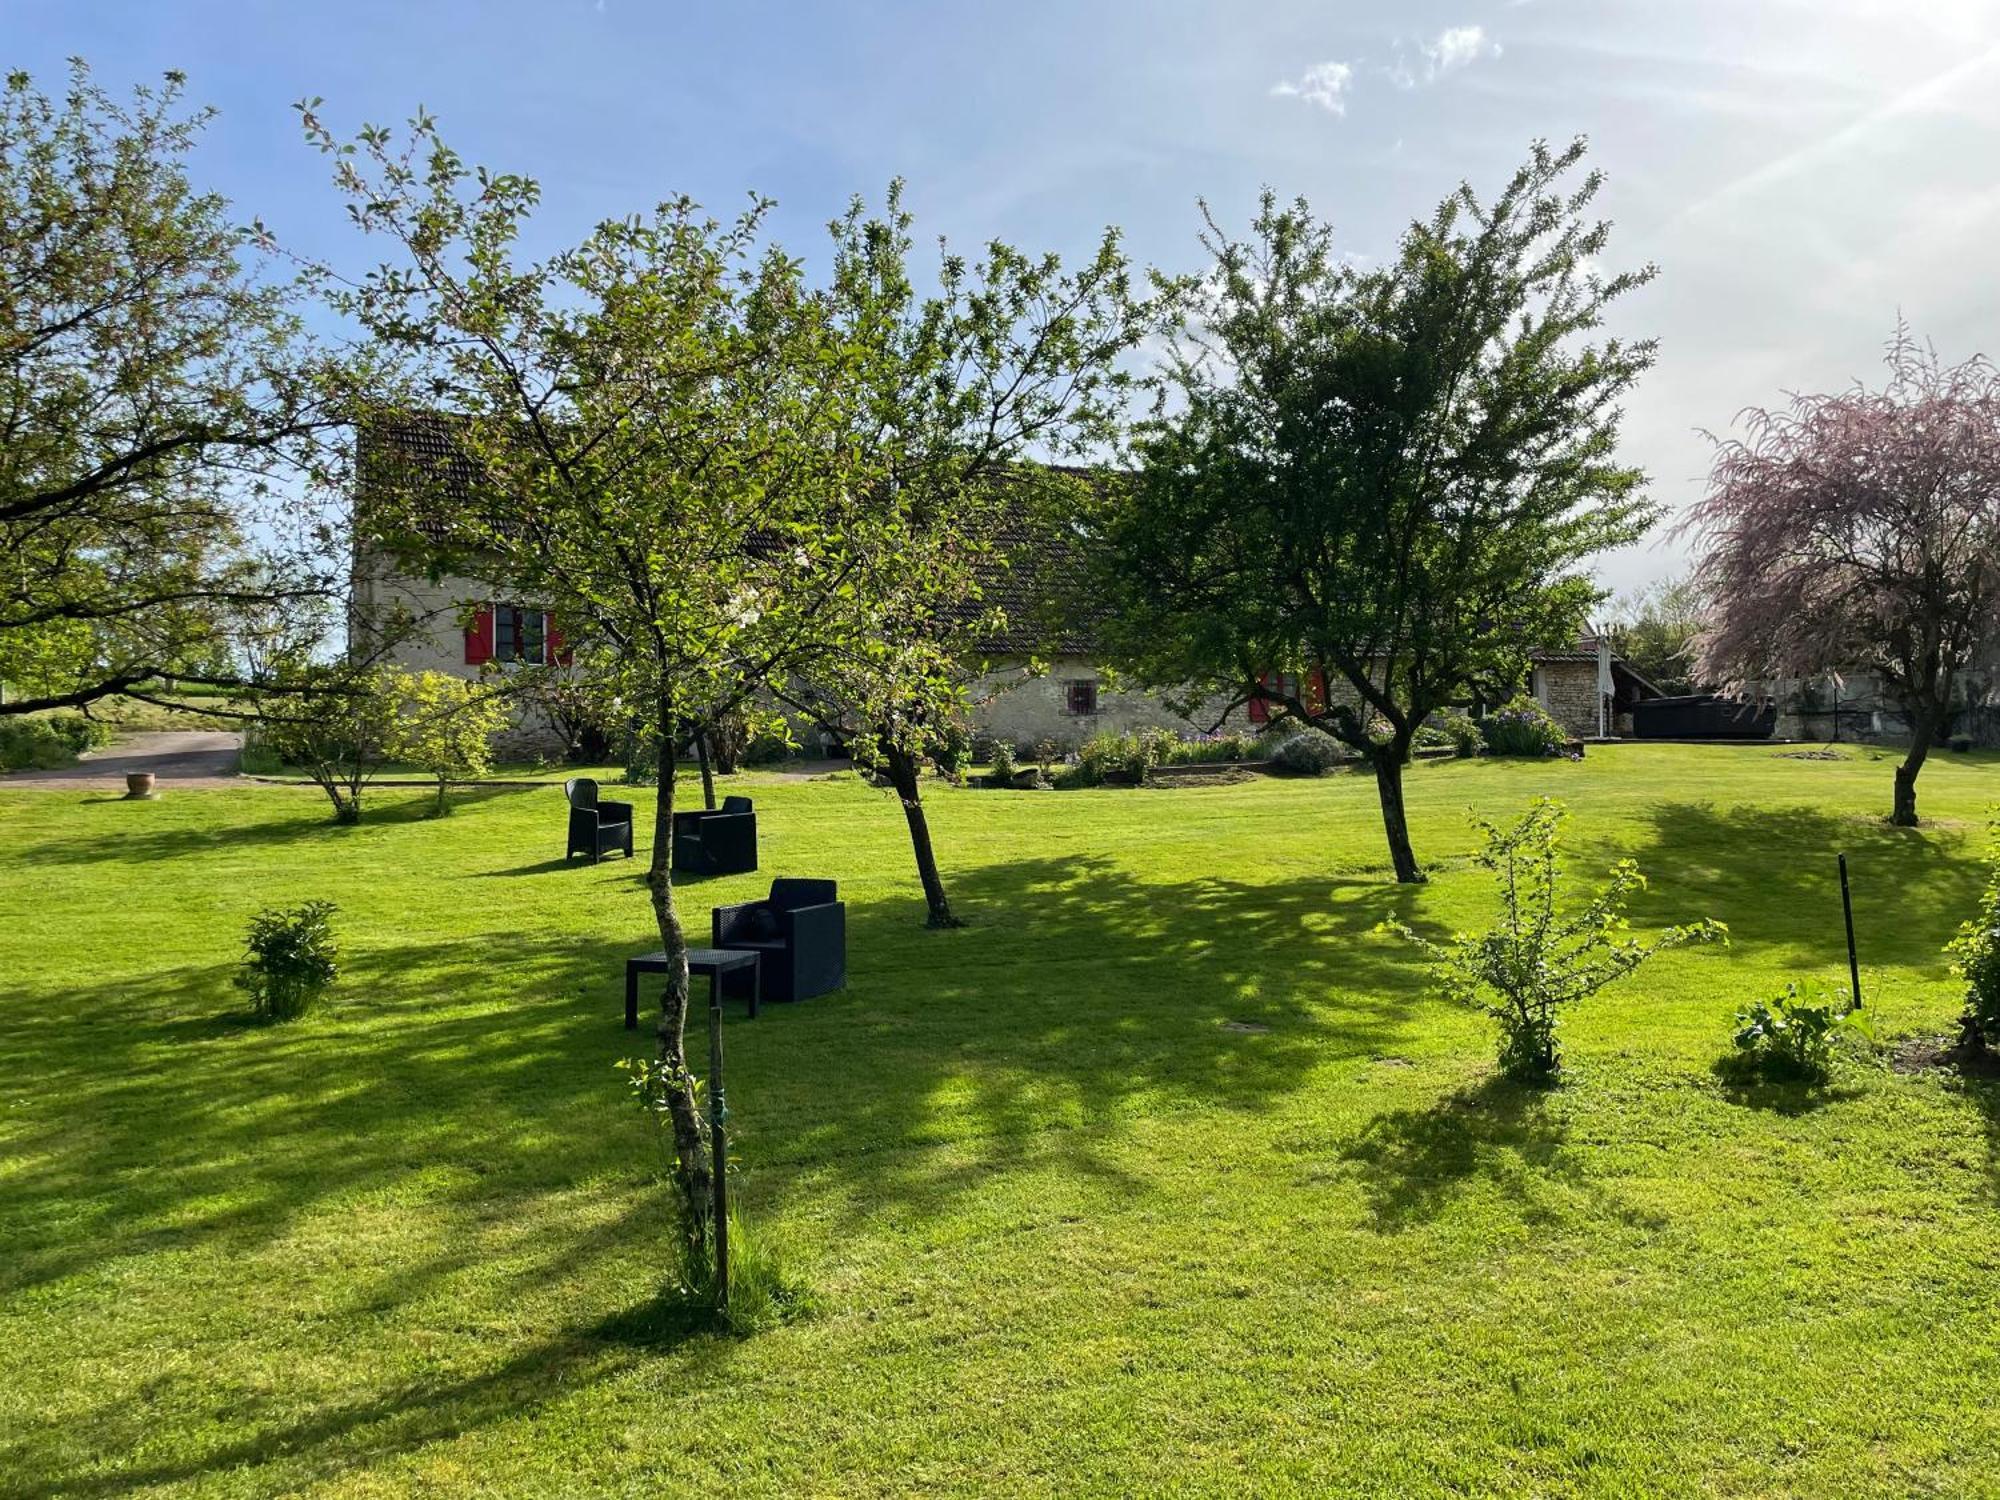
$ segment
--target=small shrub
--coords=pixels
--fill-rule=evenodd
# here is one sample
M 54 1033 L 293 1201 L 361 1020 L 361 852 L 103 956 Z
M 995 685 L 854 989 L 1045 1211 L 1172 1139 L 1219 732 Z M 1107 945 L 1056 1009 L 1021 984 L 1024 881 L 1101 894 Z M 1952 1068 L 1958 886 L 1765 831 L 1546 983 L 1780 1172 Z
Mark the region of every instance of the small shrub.
M 1015 768 L 1014 749 L 1003 741 L 997 741 L 993 747 L 987 781 L 991 787 L 1004 788 L 1012 787 Z
M 336 950 L 330 919 L 337 908 L 329 901 L 312 901 L 292 910 L 269 908 L 252 918 L 246 941 L 246 959 L 233 982 L 249 995 L 254 1013 L 267 1020 L 282 1021 L 305 1015 L 332 984 L 337 975 Z
M 1476 862 L 1495 873 L 1501 900 L 1501 921 L 1484 933 L 1458 933 L 1448 945 L 1435 944 L 1399 922 L 1382 927 L 1415 943 L 1433 958 L 1433 977 L 1447 996 L 1494 1016 L 1502 1028 L 1501 1071 L 1517 1081 L 1542 1084 L 1553 1079 L 1561 1067 L 1556 1030 L 1562 1011 L 1636 969 L 1655 952 L 1687 944 L 1727 940 L 1727 928 L 1710 919 L 1668 929 L 1650 944 L 1630 937 L 1624 908 L 1631 895 L 1645 886 L 1645 878 L 1630 859 L 1615 864 L 1609 884 L 1588 901 L 1564 911 L 1561 828 L 1567 810 L 1551 799 L 1541 799 L 1510 829 L 1477 819 L 1487 843 Z
M 1305 728 L 1296 731 L 1281 741 L 1272 749 L 1270 757 L 1273 763 L 1283 770 L 1301 775 L 1320 775 L 1345 759 L 1346 755 L 1340 743 L 1331 736 L 1317 729 Z
M 1238 763 L 1260 757 L 1260 745 L 1254 736 L 1242 733 L 1229 733 L 1193 740 L 1175 740 L 1166 749 L 1165 764 L 1215 764 Z
M 0 718 L 0 769 L 55 769 L 71 765 L 82 752 L 107 742 L 112 734 L 111 727 L 77 712 L 61 711 Z
M 1822 989 L 1816 999 L 1808 999 L 1794 981 L 1769 1001 L 1759 1000 L 1737 1012 L 1734 1043 L 1745 1063 L 1769 1077 L 1817 1081 L 1826 1079 L 1832 1063 L 1834 1042 L 1840 1035 L 1851 1033 L 1872 1039 L 1872 1023 L 1864 1011 L 1842 1003 Z
M 972 739 L 962 723 L 952 722 L 940 729 L 927 747 L 927 752 L 940 775 L 955 783 L 962 781 L 965 770 L 972 760 Z
M 1535 699 L 1522 695 L 1481 721 L 1481 733 L 1488 752 L 1497 756 L 1532 757 L 1553 757 L 1562 753 L 1568 736 Z
M 1418 726 L 1411 741 L 1416 749 L 1442 749 L 1453 748 L 1453 739 L 1441 726 L 1426 723 Z
M 1952 972 L 1966 983 L 1965 1006 L 1961 1021 L 1961 1044 L 1974 1051 L 1990 1050 L 2000 1039 L 2000 825 L 1996 825 L 1989 877 L 1975 916 L 1964 922 L 1946 950 L 1952 957 Z
M 1484 738 L 1478 721 L 1462 710 L 1448 708 L 1440 717 L 1440 727 L 1458 758 L 1474 758 L 1484 749 Z
M 447 796 L 450 783 L 475 781 L 491 773 L 493 739 L 507 725 L 508 708 L 501 698 L 478 683 L 437 671 L 389 674 L 384 689 L 396 703 L 386 748 L 389 754 L 430 775 L 436 783 L 433 816 L 443 816 L 448 810 Z
M 758 767 L 782 763 L 798 753 L 798 748 L 784 731 L 765 729 L 750 738 L 740 757 L 742 765 Z M 726 773 L 718 764 L 717 771 L 726 775 L 734 771 L 734 765 Z

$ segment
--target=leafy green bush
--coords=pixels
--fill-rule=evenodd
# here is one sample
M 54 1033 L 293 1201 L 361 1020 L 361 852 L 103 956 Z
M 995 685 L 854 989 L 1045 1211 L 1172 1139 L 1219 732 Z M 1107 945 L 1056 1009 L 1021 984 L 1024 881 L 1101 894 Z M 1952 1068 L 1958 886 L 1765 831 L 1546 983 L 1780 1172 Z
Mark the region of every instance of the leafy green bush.
M 1967 983 L 1965 1006 L 1961 1022 L 1961 1043 L 1974 1050 L 1988 1050 L 2000 1042 L 2000 836 L 1996 836 L 1991 853 L 1991 869 L 1976 915 L 1962 924 L 1947 950 L 1953 958 L 1952 972 Z
M 1418 749 L 1444 749 L 1453 747 L 1453 741 L 1442 727 L 1425 722 L 1417 727 L 1412 738 L 1412 745 Z
M 1632 971 L 1657 951 L 1688 944 L 1727 940 L 1727 927 L 1710 919 L 1668 929 L 1650 944 L 1630 937 L 1624 908 L 1631 895 L 1645 886 L 1645 878 L 1630 859 L 1614 865 L 1609 884 L 1588 901 L 1564 911 L 1561 830 L 1566 810 L 1552 799 L 1541 799 L 1510 829 L 1476 819 L 1487 840 L 1476 862 L 1495 873 L 1501 902 L 1501 921 L 1484 933 L 1458 933 L 1448 945 L 1436 944 L 1396 921 L 1382 927 L 1413 942 L 1432 957 L 1434 978 L 1447 996 L 1485 1012 L 1500 1022 L 1503 1039 L 1498 1065 L 1517 1082 L 1542 1083 L 1553 1079 L 1561 1065 L 1555 1030 L 1562 1011 Z
M 1471 758 L 1477 756 L 1484 747 L 1484 739 L 1479 722 L 1460 709 L 1446 709 L 1440 718 L 1440 728 L 1459 758 Z
M 234 982 L 249 995 L 254 1013 L 267 1020 L 282 1021 L 305 1015 L 337 977 L 336 950 L 330 918 L 337 909 L 332 902 L 311 901 L 293 910 L 265 909 L 252 919 L 246 940 L 247 956 Z
M 1296 731 L 1279 742 L 1271 751 L 1270 760 L 1281 769 L 1299 775 L 1320 775 L 1346 758 L 1346 753 L 1338 741 L 1319 729 L 1305 728 Z
M 1256 737 L 1243 733 L 1229 733 L 1193 740 L 1176 740 L 1169 751 L 1166 764 L 1219 764 L 1236 763 L 1261 758 L 1261 746 Z
M 993 746 L 989 771 L 986 780 L 989 786 L 999 788 L 1012 787 L 1015 767 L 1014 748 L 1004 741 L 998 741 Z
M 1760 1000 L 1738 1011 L 1734 1042 L 1740 1056 L 1753 1068 L 1769 1077 L 1819 1081 L 1829 1075 L 1836 1037 L 1850 1033 L 1872 1039 L 1872 1023 L 1865 1011 L 1843 1004 L 1823 989 L 1815 1000 L 1804 997 L 1795 981 L 1768 1001 Z
M 55 769 L 72 764 L 83 751 L 105 743 L 111 736 L 110 728 L 77 712 L 59 711 L 0 718 L 0 769 Z
M 954 720 L 937 731 L 926 747 L 926 752 L 940 775 L 954 782 L 960 781 L 972 758 L 972 739 L 964 725 Z
M 1488 752 L 1496 756 L 1543 757 L 1560 755 L 1567 739 L 1564 731 L 1533 698 L 1522 695 L 1481 721 L 1481 733 Z

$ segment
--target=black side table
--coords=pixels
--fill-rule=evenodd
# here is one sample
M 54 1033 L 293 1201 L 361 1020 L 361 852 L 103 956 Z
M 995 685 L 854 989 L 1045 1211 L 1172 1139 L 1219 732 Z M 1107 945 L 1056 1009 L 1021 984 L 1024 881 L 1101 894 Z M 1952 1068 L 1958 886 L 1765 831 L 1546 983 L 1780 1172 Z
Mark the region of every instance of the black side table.
M 753 1019 L 758 1016 L 761 988 L 758 955 L 755 951 L 691 948 L 687 954 L 690 977 L 700 974 L 708 975 L 712 1003 L 718 995 L 721 977 L 724 973 L 748 967 L 752 978 L 747 1015 Z M 627 961 L 625 979 L 625 1029 L 638 1029 L 638 984 L 641 973 L 665 973 L 670 965 L 664 951 L 634 957 Z

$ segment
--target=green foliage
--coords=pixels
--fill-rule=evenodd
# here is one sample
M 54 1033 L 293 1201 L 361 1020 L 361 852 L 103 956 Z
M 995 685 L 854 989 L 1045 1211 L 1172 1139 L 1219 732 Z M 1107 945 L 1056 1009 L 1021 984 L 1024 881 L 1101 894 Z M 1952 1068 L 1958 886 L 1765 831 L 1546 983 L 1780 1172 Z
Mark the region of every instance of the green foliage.
M 2000 836 L 1996 836 L 1989 855 L 1989 873 L 1976 915 L 1963 923 L 1947 950 L 1952 957 L 1952 972 L 1967 985 L 1961 1027 L 1964 1044 L 1976 1050 L 1991 1050 L 2000 1040 Z
M 1734 1044 L 1746 1064 L 1767 1077 L 1822 1082 L 1830 1072 L 1835 1041 L 1844 1034 L 1872 1040 L 1874 1033 L 1870 1015 L 1821 989 L 1816 998 L 1808 998 L 1795 982 L 1790 982 L 1771 999 L 1757 1001 L 1737 1011 Z
M 1619 597 L 1613 604 L 1607 632 L 1612 649 L 1636 671 L 1668 695 L 1695 693 L 1698 685 L 1694 664 L 1705 613 L 1699 587 L 1692 578 L 1667 579 Z
M 337 907 L 330 901 L 309 901 L 294 909 L 267 908 L 256 915 L 250 923 L 246 941 L 247 956 L 233 983 L 250 997 L 253 1011 L 264 1020 L 287 1021 L 306 1014 L 337 978 L 337 951 L 330 920 Z
M 1147 728 L 1124 733 L 1106 730 L 1093 735 L 1079 748 L 1074 764 L 1063 767 L 1056 775 L 1056 785 L 1068 788 L 1096 786 L 1109 782 L 1140 783 L 1152 768 L 1164 765 L 1225 764 L 1260 758 L 1262 750 L 1256 737 L 1240 734 L 1218 735 L 1200 739 L 1185 739 L 1164 728 Z
M 941 727 L 934 729 L 925 749 L 940 775 L 954 783 L 962 781 L 967 768 L 972 762 L 972 740 L 963 720 L 954 716 L 946 720 Z
M 1560 755 L 1568 738 L 1562 728 L 1534 698 L 1524 694 L 1518 696 L 1480 721 L 1480 732 L 1488 753 L 1498 756 L 1545 757 Z
M 1408 229 L 1394 257 L 1364 266 L 1338 253 L 1331 229 L 1301 203 L 1286 207 L 1267 193 L 1247 241 L 1207 224 L 1213 269 L 1176 286 L 1180 319 L 1157 414 L 1134 434 L 1138 470 L 1130 485 L 1110 486 L 1090 517 L 1094 582 L 1114 663 L 1155 687 L 1270 695 L 1273 678 L 1305 684 L 1321 673 L 1352 692 L 1280 691 L 1283 707 L 1379 765 L 1383 818 L 1399 880 L 1421 880 L 1402 812 L 1401 767 L 1417 724 L 1486 683 L 1521 679 L 1536 648 L 1572 644 L 1598 596 L 1589 560 L 1641 536 L 1654 518 L 1640 472 L 1619 461 L 1621 401 L 1655 357 L 1653 345 L 1605 336 L 1606 310 L 1652 272 L 1601 272 L 1610 226 L 1586 217 L 1602 178 L 1581 168 L 1582 143 L 1557 152 L 1541 146 L 1490 202 L 1464 187 Z
M 1728 940 L 1724 924 L 1708 919 L 1668 929 L 1650 943 L 1631 937 L 1624 906 L 1646 882 L 1633 860 L 1617 861 L 1606 886 L 1589 900 L 1566 911 L 1562 888 L 1562 804 L 1542 798 L 1514 826 L 1503 828 L 1482 818 L 1474 821 L 1487 840 L 1477 862 L 1494 873 L 1502 905 L 1498 923 L 1483 933 L 1457 933 L 1448 945 L 1436 944 L 1398 921 L 1383 927 L 1417 944 L 1433 958 L 1433 979 L 1448 997 L 1494 1016 L 1502 1030 L 1500 1070 L 1517 1081 L 1539 1083 L 1552 1080 L 1561 1067 L 1556 1028 L 1563 1011 L 1637 968 L 1654 953 L 1681 945 Z
M 31 768 L 54 769 L 72 764 L 83 751 L 105 743 L 110 737 L 110 727 L 75 712 L 55 712 L 0 719 L 0 770 Z
M 1001 788 L 1012 787 L 1016 760 L 1013 748 L 1003 740 L 995 743 L 986 780 L 990 786 Z
M 1270 758 L 1273 764 L 1286 771 L 1301 775 L 1320 775 L 1336 766 L 1349 756 L 1338 740 L 1318 729 L 1307 727 L 1283 737 L 1271 751 Z
M 361 821 L 363 789 L 379 770 L 400 733 L 397 693 L 393 690 L 391 674 L 381 669 L 296 661 L 275 666 L 262 687 L 247 699 L 259 762 L 299 768 L 328 796 L 336 823 L 351 824 Z
M 1440 716 L 1440 728 L 1459 759 L 1476 757 L 1484 747 L 1485 741 L 1479 722 L 1461 709 L 1447 708 Z
M 492 739 L 507 722 L 507 705 L 488 685 L 436 671 L 390 674 L 383 680 L 381 690 L 394 706 L 387 751 L 390 756 L 431 774 L 437 781 L 434 815 L 446 813 L 449 782 L 477 780 L 490 772 Z
M 236 677 L 246 654 L 309 635 L 347 560 L 325 481 L 336 460 L 320 439 L 341 417 L 294 311 L 295 288 L 261 252 L 271 246 L 217 195 L 201 191 L 187 171 L 212 112 L 184 106 L 180 73 L 117 101 L 76 60 L 66 90 L 51 99 L 24 70 L 7 74 L 0 101 L 0 409 L 8 413 L 0 443 L 0 658 L 13 691 L 0 719 L 44 706 L 88 703 L 166 676 L 194 684 Z

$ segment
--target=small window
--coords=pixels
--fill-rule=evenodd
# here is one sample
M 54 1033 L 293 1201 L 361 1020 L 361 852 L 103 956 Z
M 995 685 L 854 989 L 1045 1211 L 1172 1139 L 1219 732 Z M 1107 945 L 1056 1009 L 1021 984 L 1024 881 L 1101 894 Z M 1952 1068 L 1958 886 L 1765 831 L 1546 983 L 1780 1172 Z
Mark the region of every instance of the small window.
M 518 606 L 503 605 L 496 608 L 494 614 L 494 656 L 498 661 L 545 665 L 545 615 L 539 611 L 526 610 Z
M 1097 683 L 1094 679 L 1071 679 L 1066 684 L 1066 712 L 1072 715 L 1086 716 L 1095 714 L 1098 710 Z

